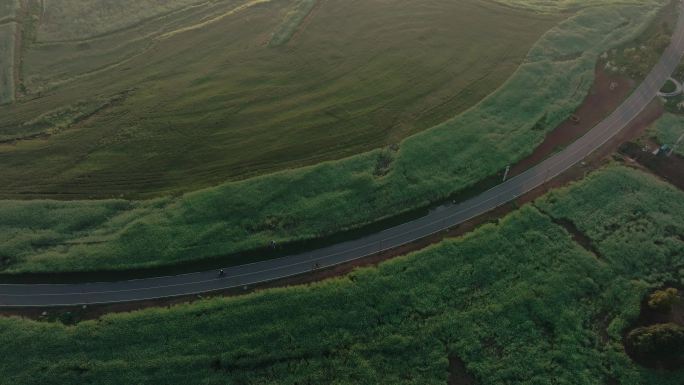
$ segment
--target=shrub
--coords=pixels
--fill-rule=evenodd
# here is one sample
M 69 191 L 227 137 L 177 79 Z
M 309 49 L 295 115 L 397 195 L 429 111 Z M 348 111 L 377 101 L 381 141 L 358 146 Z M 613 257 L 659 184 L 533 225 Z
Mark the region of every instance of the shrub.
M 654 359 L 663 358 L 669 358 L 684 354 L 684 327 L 670 322 L 665 324 L 658 324 L 637 328 L 631 331 L 627 338 L 627 343 L 635 355 Z
M 678 298 L 678 290 L 674 288 L 668 288 L 664 290 L 659 290 L 652 293 L 648 300 L 648 306 L 652 309 L 661 312 L 665 313 L 669 312 L 674 304 Z

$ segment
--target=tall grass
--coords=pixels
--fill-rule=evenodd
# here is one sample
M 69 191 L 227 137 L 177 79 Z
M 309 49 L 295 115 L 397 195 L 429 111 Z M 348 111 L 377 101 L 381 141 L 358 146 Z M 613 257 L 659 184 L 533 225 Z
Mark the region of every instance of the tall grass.
M 181 384 L 447 384 L 449 356 L 459 356 L 479 384 L 567 384 L 680 385 L 684 379 L 684 373 L 642 369 L 630 361 L 623 350 L 620 331 L 638 315 L 640 299 L 673 265 L 650 259 L 649 248 L 638 248 L 646 254 L 631 252 L 607 239 L 598 240 L 601 251 L 619 253 L 619 259 L 606 256 L 599 259 L 573 242 L 569 233 L 530 204 L 494 224 L 486 225 L 466 237 L 445 241 L 426 250 L 332 280 L 308 286 L 269 290 L 237 298 L 204 300 L 191 304 L 112 315 L 72 325 L 0 318 L 0 382 L 8 384 Z M 662 240 L 669 237 L 670 225 L 684 228 L 684 215 L 671 213 L 667 207 L 682 205 L 684 194 L 652 177 L 621 168 L 610 168 L 571 188 L 542 199 L 545 210 L 563 212 L 594 229 L 608 228 L 619 234 L 638 234 L 633 221 L 619 222 L 611 219 L 618 207 L 649 212 L 652 218 L 667 217 L 663 225 L 652 228 L 648 234 Z M 684 253 L 671 256 L 681 264 Z M 608 187 L 618 182 L 617 191 Z
M 627 276 L 637 270 L 640 274 L 633 279 L 645 278 L 652 283 L 684 282 L 684 212 L 684 194 L 674 187 L 646 174 L 636 172 L 626 168 L 613 167 L 595 175 L 590 176 L 587 181 L 549 194 L 536 205 L 554 217 L 568 220 L 574 223 L 578 229 L 590 238 L 602 260 L 616 266 L 621 266 L 621 274 Z
M 657 11 L 656 2 L 634 6 L 621 5 L 585 8 L 547 33 L 531 50 L 526 61 L 503 87 L 472 109 L 434 128 L 405 139 L 384 176 L 375 175 L 379 159 L 386 163 L 386 152 L 378 150 L 343 160 L 222 185 L 173 198 L 128 203 L 113 201 L 92 202 L 0 201 L 0 254 L 12 260 L 6 272 L 118 269 L 163 265 L 262 247 L 272 240 L 283 242 L 316 238 L 403 212 L 441 199 L 470 186 L 530 153 L 545 135 L 545 131 L 533 128 L 541 123 L 547 131 L 565 119 L 582 101 L 592 82 L 594 66 L 599 55 L 611 47 L 635 37 Z M 70 213 L 63 225 L 70 229 L 69 223 L 81 223 L 80 209 L 99 205 L 129 207 L 90 221 L 76 231 L 55 229 L 50 225 L 49 212 L 57 209 Z M 27 221 L 8 221 L 7 211 L 26 215 Z

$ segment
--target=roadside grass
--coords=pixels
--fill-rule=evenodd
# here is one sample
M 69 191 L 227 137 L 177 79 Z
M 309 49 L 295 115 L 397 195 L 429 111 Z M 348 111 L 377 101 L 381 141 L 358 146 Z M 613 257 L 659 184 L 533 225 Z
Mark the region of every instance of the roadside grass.
M 0 108 L 0 133 L 19 133 L 23 123 L 49 111 L 71 108 L 86 96 L 105 99 L 129 89 L 135 90 L 125 103 L 96 115 L 93 119 L 51 137 L 0 148 L 0 160 L 7 171 L 0 174 L 0 197 L 87 198 L 142 198 L 189 191 L 285 169 L 290 169 L 346 157 L 398 143 L 404 138 L 452 118 L 498 88 L 512 75 L 536 40 L 561 19 L 560 15 L 538 15 L 476 0 L 409 2 L 398 0 L 348 3 L 337 0 L 323 3 L 294 45 L 275 50 L 268 47 L 269 38 L 296 2 L 282 1 L 260 4 L 205 27 L 181 33 L 176 32 L 231 11 L 248 2 L 221 2 L 160 17 L 130 29 L 84 42 L 29 44 L 24 53 L 24 82 L 28 95 L 10 110 Z M 173 37 L 156 40 L 169 31 L 174 31 Z M 78 77 L 95 70 L 95 76 Z
M 596 237 L 603 255 L 599 259 L 572 241 L 570 234 L 533 206 L 528 204 L 495 224 L 488 224 L 461 238 L 446 241 L 422 251 L 317 284 L 267 290 L 236 298 L 215 298 L 188 304 L 105 316 L 71 326 L 11 318 L 0 319 L 0 372 L 4 383 L 19 384 L 145 383 L 150 384 L 188 383 L 215 384 L 447 384 L 449 357 L 459 357 L 478 384 L 566 384 L 679 385 L 684 379 L 684 371 L 658 371 L 638 367 L 625 354 L 621 340 L 622 329 L 638 316 L 641 298 L 684 261 L 683 253 L 675 253 L 668 259 L 659 258 L 661 247 L 638 247 L 634 252 L 612 240 L 623 239 L 631 246 L 648 235 L 660 240 L 671 238 L 671 225 L 684 230 L 683 193 L 652 177 L 633 170 L 612 167 L 591 175 L 588 179 L 541 200 L 545 210 L 566 214 L 595 238 L 598 230 L 610 228 L 612 235 Z M 646 213 L 658 223 L 642 233 L 632 220 L 618 221 L 636 209 Z
M 671 114 L 665 114 L 653 125 L 650 131 L 653 138 L 660 144 L 667 145 L 671 148 L 679 142 L 674 151 L 677 155 L 684 156 L 684 138 L 681 137 L 684 135 L 684 117 L 679 115 Z
M 277 47 L 288 43 L 301 24 L 317 4 L 319 0 L 301 0 L 296 3 L 294 8 L 286 14 L 283 20 L 274 32 L 268 44 L 272 47 Z
M 679 12 L 678 12 L 680 1 L 673 0 L 659 11 L 658 22 L 650 25 L 639 38 L 617 47 L 605 53 L 602 57 L 606 70 L 629 77 L 637 81 L 642 81 L 651 70 L 658 62 L 663 52 L 670 42 L 672 33 L 676 25 Z M 673 88 L 674 84 L 669 83 Z
M 657 8 L 651 6 L 588 7 L 550 31 L 531 50 L 526 61 L 503 87 L 473 108 L 455 118 L 403 141 L 396 151 L 377 150 L 342 160 L 222 185 L 180 196 L 130 202 L 108 201 L 0 201 L 0 253 L 10 262 L 3 267 L 6 273 L 35 272 L 87 271 L 111 269 L 129 269 L 167 265 L 262 248 L 273 239 L 279 243 L 315 239 L 415 209 L 446 198 L 501 170 L 531 152 L 549 130 L 565 119 L 580 104 L 592 82 L 593 70 L 598 56 L 611 46 L 632 38 L 643 29 Z M 116 212 L 94 217 L 80 214 L 81 207 L 88 209 L 99 204 L 121 207 Z M 49 215 L 52 211 L 69 213 L 56 228 Z M 69 162 L 67 158 L 53 157 L 52 162 Z M 376 171 L 380 162 L 385 167 L 379 176 Z M 4 157 L 0 157 L 4 164 L 12 164 Z M 154 152 L 153 146 L 141 152 Z M 62 136 L 83 134 L 66 132 Z M 194 144 L 191 138 L 185 138 L 189 145 Z M 115 189 L 117 185 L 111 184 L 104 187 Z
M 16 24 L 13 22 L 9 22 L 4 24 L 0 24 L 0 54 L 0 105 L 10 103 L 14 101 L 15 91 L 14 67 L 15 65 L 15 44 Z

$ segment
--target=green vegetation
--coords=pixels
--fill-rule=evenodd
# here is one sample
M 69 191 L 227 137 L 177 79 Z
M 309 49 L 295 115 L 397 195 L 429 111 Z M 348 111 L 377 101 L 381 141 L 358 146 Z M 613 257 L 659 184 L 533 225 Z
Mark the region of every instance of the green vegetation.
M 669 312 L 674 304 L 678 301 L 678 290 L 675 288 L 669 288 L 662 290 L 658 290 L 650 295 L 647 303 L 650 308 L 657 311 L 665 313 Z
M 675 153 L 679 154 L 680 156 L 684 156 L 684 116 L 673 114 L 665 114 L 653 125 L 650 131 L 652 136 L 661 144 L 665 144 L 673 148 Z
M 634 40 L 615 48 L 604 54 L 602 58 L 605 62 L 605 68 L 609 71 L 627 76 L 636 80 L 640 80 L 644 78 L 658 62 L 663 52 L 670 42 L 671 35 L 677 21 L 679 5 L 679 1 L 670 1 L 668 5 L 662 8 L 657 19 L 659 22 L 651 24 L 638 39 Z M 675 84 L 670 84 L 673 88 Z
M 665 84 L 661 89 L 661 92 L 666 93 L 670 93 L 674 92 L 677 88 L 675 83 L 671 80 L 668 80 Z
M 23 52 L 23 84 L 27 95 L 10 108 L 0 109 L 0 135 L 24 139 L 12 147 L 0 147 L 0 160 L 7 171 L 0 174 L 1 198 L 51 197 L 141 198 L 197 190 L 229 181 L 344 157 L 398 143 L 406 137 L 441 123 L 479 102 L 508 79 L 540 36 L 559 21 L 562 15 L 541 15 L 475 0 L 412 2 L 397 0 L 361 2 L 354 7 L 341 0 L 327 1 L 316 10 L 295 42 L 279 50 L 267 47 L 271 35 L 284 36 L 295 18 L 287 13 L 303 14 L 308 3 L 290 0 L 273 2 L 220 1 L 164 15 L 97 39 L 64 43 L 28 42 Z M 84 98 L 108 99 L 126 90 L 133 90 L 126 101 L 56 135 L 36 141 L 19 129 L 27 121 L 53 110 L 75 109 Z M 454 132 L 455 140 L 468 141 L 470 133 Z M 643 22 L 644 15 L 628 15 L 637 24 Z
M 579 230 L 590 238 L 601 259 L 607 263 L 624 266 L 623 274 L 627 275 L 631 271 L 639 271 L 640 277 L 659 284 L 670 282 L 681 282 L 684 275 L 684 201 L 682 192 L 673 187 L 645 174 L 640 174 L 625 168 L 611 168 L 601 173 L 590 177 L 587 182 L 576 185 L 569 189 L 552 192 L 535 204 L 556 219 L 568 220 L 575 224 Z
M 613 250 L 620 259 L 593 255 L 572 241 L 570 234 L 530 204 L 494 224 L 487 225 L 460 239 L 449 240 L 420 252 L 318 284 L 265 291 L 237 298 L 203 300 L 192 304 L 107 316 L 73 325 L 0 318 L 0 378 L 7 384 L 170 384 L 181 383 L 206 384 L 446 384 L 449 356 L 458 356 L 480 384 L 547 384 L 552 380 L 560 384 L 681 385 L 684 372 L 655 371 L 639 367 L 624 354 L 621 334 L 625 326 L 638 315 L 641 299 L 656 283 L 650 278 L 668 274 L 671 266 L 649 259 L 653 252 L 642 254 Z M 682 206 L 684 194 L 655 178 L 631 170 L 613 167 L 590 176 L 586 181 L 541 200 L 546 210 L 572 213 L 578 227 L 584 223 L 584 203 L 592 208 L 592 224 L 617 234 L 635 233 L 635 222 L 613 221 L 614 207 L 591 202 L 605 192 L 619 207 L 651 213 L 651 217 L 662 217 L 666 225 L 648 232 L 662 240 L 670 235 L 672 224 L 683 235 L 684 216 L 668 208 Z M 684 253 L 674 253 L 681 267 Z M 70 315 L 62 315 L 64 323 L 74 322 Z M 653 198 L 645 201 L 632 199 L 636 196 Z M 599 239 L 602 251 L 610 245 Z M 618 190 L 605 188 L 618 182 Z
M 15 92 L 14 70 L 15 64 L 15 58 L 14 54 L 15 48 L 15 42 L 16 26 L 14 22 L 10 22 L 5 24 L 0 24 L 0 52 L 2 53 L 0 56 L 0 105 L 10 103 L 14 100 Z
M 272 37 L 269 43 L 270 46 L 275 47 L 283 45 L 288 43 L 307 16 L 308 16 L 317 4 L 319 0 L 300 0 L 292 11 L 288 12 L 283 21 L 277 28 Z
M 530 52 L 526 61 L 501 89 L 465 113 L 436 127 L 406 139 L 397 150 L 377 150 L 343 160 L 223 185 L 183 195 L 146 201 L 57 202 L 53 201 L 0 201 L 0 252 L 6 259 L 5 272 L 123 269 L 170 264 L 260 248 L 273 239 L 280 243 L 317 238 L 410 210 L 447 197 L 493 174 L 529 153 L 544 138 L 545 130 L 532 129 L 542 120 L 547 131 L 566 118 L 581 101 L 590 86 L 597 57 L 608 47 L 621 42 L 637 33 L 656 11 L 652 6 L 609 6 L 584 9 L 546 34 Z M 0 186 L 7 195 L 11 190 L 36 191 L 49 182 L 24 187 L 17 181 L 23 164 L 47 164 L 36 160 L 14 165 L 11 154 L 25 147 L 48 147 L 42 143 L 20 143 L 0 156 L 1 164 L 10 166 L 0 177 L 15 176 L 15 182 Z M 97 187 L 117 191 L 120 181 L 143 180 L 148 184 L 161 183 L 158 176 L 141 174 L 153 166 L 157 148 L 149 141 L 150 147 L 138 150 L 150 159 L 138 174 L 110 174 L 119 178 Z M 66 131 L 57 137 L 80 141 L 98 142 L 81 131 Z M 174 152 L 186 156 L 182 149 L 200 148 L 192 137 L 183 137 L 185 145 Z M 84 163 L 94 171 L 113 158 L 104 156 L 95 157 L 103 163 Z M 52 154 L 51 163 L 69 163 L 69 157 Z M 98 179 L 89 175 L 77 179 L 84 187 Z M 117 145 L 107 145 L 108 154 L 117 152 Z M 307 27 L 307 37 L 314 23 Z

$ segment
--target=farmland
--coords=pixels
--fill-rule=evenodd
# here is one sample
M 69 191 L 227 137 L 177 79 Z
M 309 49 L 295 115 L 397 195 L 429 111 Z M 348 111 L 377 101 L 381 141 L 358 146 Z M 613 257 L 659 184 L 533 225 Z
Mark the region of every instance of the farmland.
M 467 377 L 482 385 L 507 383 L 548 384 L 551 378 L 561 384 L 624 384 L 679 385 L 684 379 L 684 373 L 643 369 L 631 361 L 623 351 L 621 332 L 637 317 L 641 300 L 665 279 L 682 281 L 683 252 L 684 216 L 684 194 L 650 175 L 613 165 L 574 185 L 552 194 L 462 238 L 445 241 L 434 247 L 335 279 L 314 285 L 268 290 L 237 298 L 216 298 L 178 306 L 112 315 L 70 326 L 17 319 L 0 319 L 0 372 L 5 383 L 19 384 L 144 383 L 264 384 L 327 383 L 348 384 L 445 384 L 450 378 Z M 559 222 L 562 217 L 587 234 L 597 252 L 581 247 Z M 457 360 L 464 362 L 461 368 L 449 364 Z
M 136 13 L 121 4 L 108 2 L 99 12 L 122 16 L 109 23 L 98 23 L 105 16 L 79 8 L 74 1 L 47 2 L 44 18 L 39 7 L 31 8 L 38 21 L 25 28 L 36 40 L 24 43 L 21 88 L 27 94 L 12 106 L 0 108 L 0 161 L 7 171 L 0 174 L 1 198 L 146 198 L 195 190 L 222 183 L 342 158 L 399 143 L 405 138 L 443 122 L 470 108 L 502 85 L 518 67 L 534 43 L 566 15 L 533 13 L 478 0 L 380 1 L 247 1 L 227 0 L 188 6 L 172 1 L 167 8 Z M 77 111 L 92 100 L 106 100 L 126 94 L 122 101 L 58 131 L 30 124 L 38 116 L 69 110 Z M 92 18 L 69 29 L 69 14 L 79 20 L 92 13 Z M 82 32 L 97 23 L 93 37 Z
M 599 55 L 614 44 L 619 44 L 640 31 L 653 15 L 654 7 L 620 6 L 587 8 L 556 27 L 536 44 L 521 67 L 504 86 L 473 108 L 455 118 L 403 141 L 398 147 L 374 151 L 342 160 L 222 185 L 176 197 L 172 196 L 145 201 L 114 200 L 92 201 L 0 201 L 0 253 L 5 257 L 2 267 L 5 273 L 27 272 L 92 271 L 107 269 L 125 269 L 166 265 L 261 248 L 271 240 L 282 242 L 314 239 L 416 208 L 447 197 L 501 170 L 533 149 L 549 130 L 565 119 L 582 100 L 591 84 L 594 66 Z M 52 161 L 58 165 L 67 161 L 56 156 Z M 15 170 L 11 168 L 5 173 L 11 175 Z M 68 129 L 62 136 L 71 135 Z
M 127 28 L 148 20 L 177 11 L 186 7 L 202 3 L 198 0 L 122 0 L 114 2 L 103 0 L 59 0 L 55 1 L 46 1 L 40 10 L 41 16 L 44 20 L 38 28 L 37 37 L 40 42 L 84 40 Z

